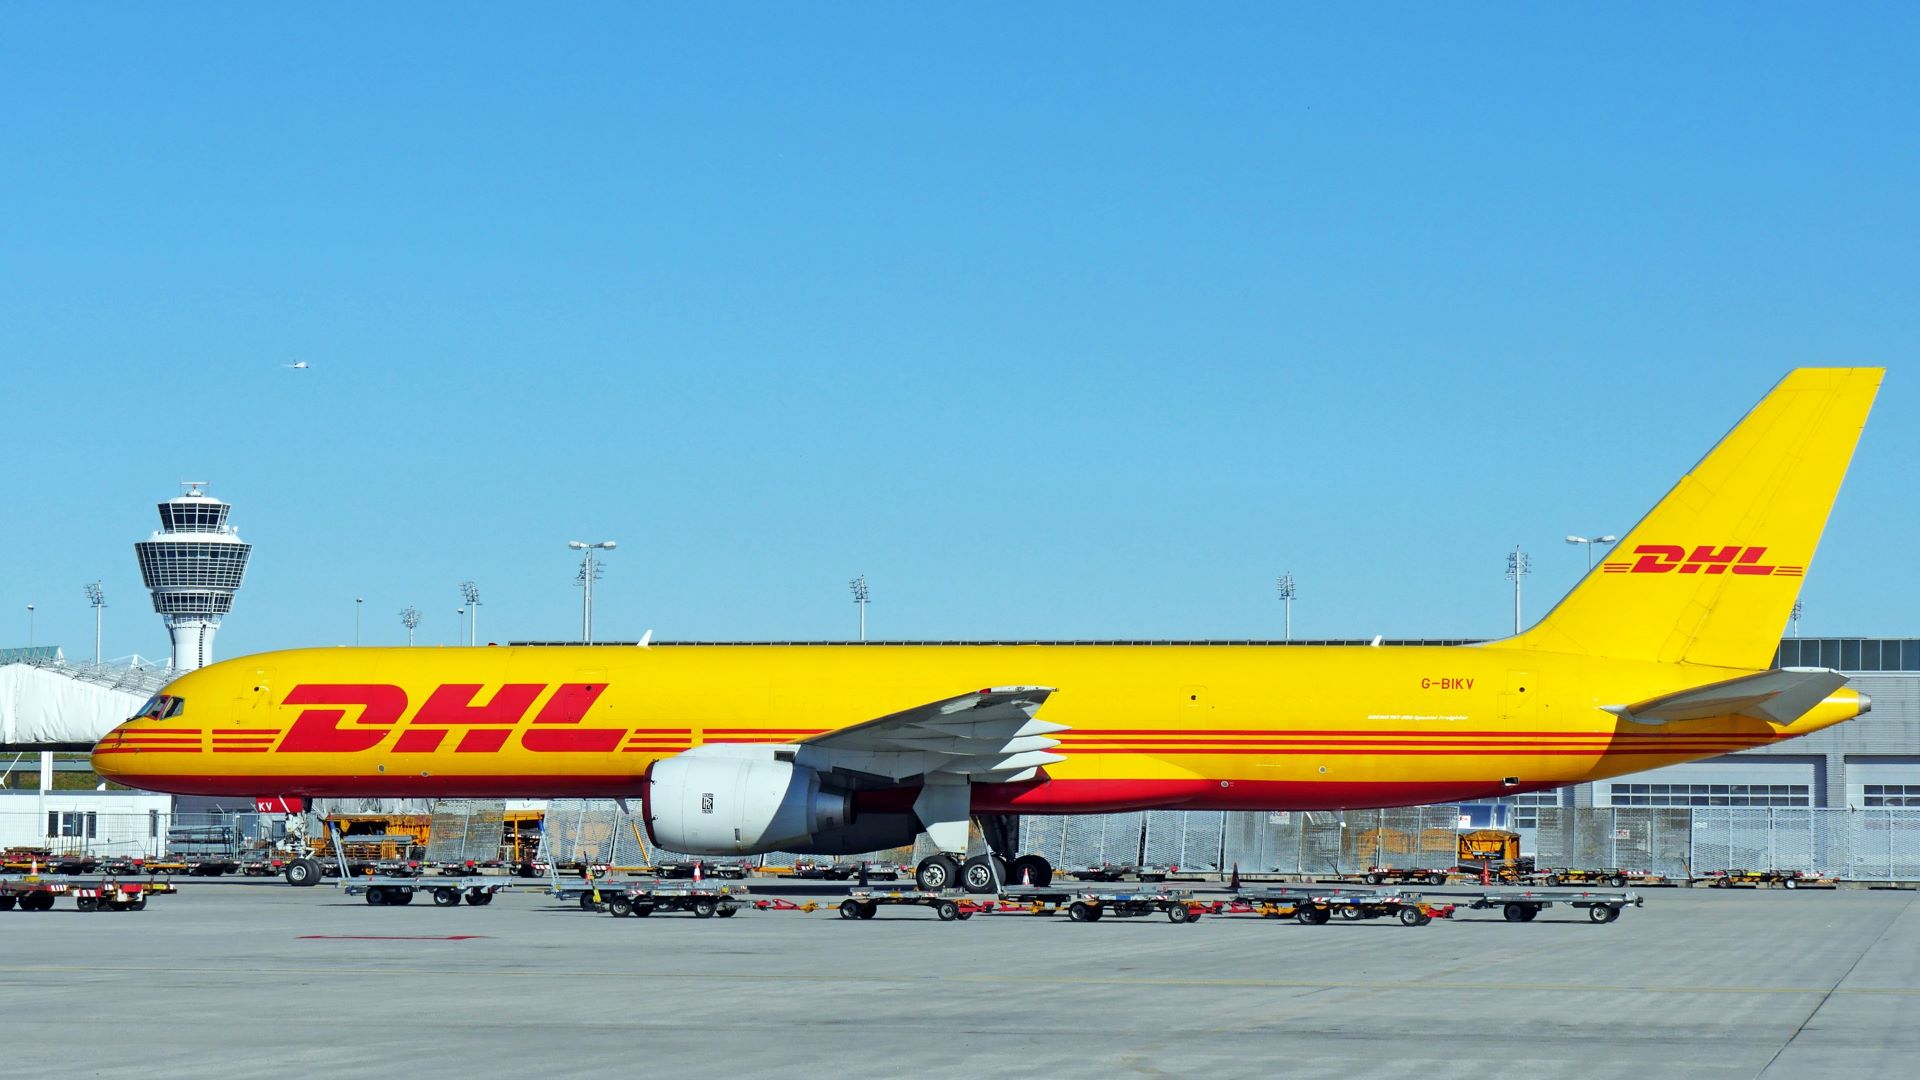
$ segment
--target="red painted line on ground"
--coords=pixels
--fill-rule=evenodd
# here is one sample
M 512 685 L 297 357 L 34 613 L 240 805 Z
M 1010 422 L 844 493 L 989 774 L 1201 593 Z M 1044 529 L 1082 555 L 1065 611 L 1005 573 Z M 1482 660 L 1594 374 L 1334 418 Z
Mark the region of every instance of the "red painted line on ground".
M 381 941 L 459 941 L 489 939 L 490 935 L 298 935 L 295 940 Z

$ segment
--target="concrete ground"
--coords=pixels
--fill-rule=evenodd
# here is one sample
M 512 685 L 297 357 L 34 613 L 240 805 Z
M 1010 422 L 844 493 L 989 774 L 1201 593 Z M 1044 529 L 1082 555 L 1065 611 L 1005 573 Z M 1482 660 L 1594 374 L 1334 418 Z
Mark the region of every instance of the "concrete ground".
M 333 889 L 255 883 L 190 883 L 138 913 L 0 912 L 0 1007 L 11 1057 L 57 1075 L 113 1077 L 487 1077 L 525 1074 L 720 1077 L 901 1073 L 922 1077 L 1282 1076 L 1287 1077 L 1911 1077 L 1920 1066 L 1920 909 L 1914 892 L 1647 890 L 1648 904 L 1605 926 L 1558 907 L 1523 925 L 1480 911 L 1414 929 L 1383 921 L 1310 926 L 1247 918 L 1209 918 L 1185 927 L 1157 919 L 1077 924 L 1028 916 L 988 916 L 942 924 L 922 909 L 891 909 L 860 923 L 833 914 L 743 912 L 730 920 L 612 919 L 529 893 L 504 895 L 490 907 L 372 907 Z

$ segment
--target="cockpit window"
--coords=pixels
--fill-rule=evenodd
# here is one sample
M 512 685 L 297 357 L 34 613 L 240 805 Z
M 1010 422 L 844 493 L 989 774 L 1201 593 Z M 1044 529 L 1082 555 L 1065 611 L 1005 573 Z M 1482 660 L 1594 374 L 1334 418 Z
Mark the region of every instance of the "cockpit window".
M 184 698 L 165 695 L 157 695 L 147 700 L 133 719 L 161 720 L 176 717 L 182 713 L 184 706 Z

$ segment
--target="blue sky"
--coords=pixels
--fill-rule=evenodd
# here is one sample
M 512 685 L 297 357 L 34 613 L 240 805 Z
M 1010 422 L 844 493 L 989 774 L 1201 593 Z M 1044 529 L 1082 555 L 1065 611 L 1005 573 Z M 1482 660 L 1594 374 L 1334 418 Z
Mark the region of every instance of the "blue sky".
M 1296 575 L 1296 636 L 1493 636 L 1511 620 L 1503 553 L 1519 542 L 1535 556 L 1527 609 L 1537 616 L 1585 567 L 1564 533 L 1624 530 L 1789 367 L 1872 362 L 1892 369 L 1806 588 L 1805 633 L 1920 634 L 1910 542 L 1917 532 L 1920 156 L 1912 6 L 1378 6 L 1359 10 L 1101 5 L 1051 7 L 741 6 L 653 11 L 636 6 L 8 7 L 0 14 L 0 362 L 14 513 L 0 537 L 0 640 L 21 642 L 31 601 L 40 640 L 91 653 L 84 582 L 105 580 L 109 655 L 166 651 L 131 553 L 181 479 L 209 480 L 257 551 L 219 654 L 352 640 L 354 596 L 365 596 L 367 643 L 404 642 L 398 609 L 420 607 L 423 643 L 456 639 L 459 580 L 480 582 L 483 638 L 568 637 L 579 630 L 570 538 L 619 540 L 596 598 L 599 637 L 850 637 L 849 576 L 869 575 L 872 634 L 885 637 L 1277 636 L 1276 573 Z

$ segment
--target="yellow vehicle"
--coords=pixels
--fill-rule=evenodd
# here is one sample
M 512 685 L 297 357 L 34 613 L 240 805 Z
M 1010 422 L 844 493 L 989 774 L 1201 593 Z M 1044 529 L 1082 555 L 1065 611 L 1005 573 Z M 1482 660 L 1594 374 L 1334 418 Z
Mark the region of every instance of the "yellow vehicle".
M 574 796 L 637 799 L 656 845 L 688 854 L 853 853 L 904 845 L 923 830 L 942 852 L 964 853 L 969 817 L 1146 809 L 1337 809 L 1461 801 L 1553 788 L 1772 744 L 1856 717 L 1870 704 L 1835 672 L 1769 666 L 1882 377 L 1881 369 L 1801 369 L 1788 374 L 1538 625 L 1512 638 L 1464 647 L 1325 647 L 1242 644 L 1108 645 L 1075 643 L 666 645 L 307 649 L 236 658 L 184 674 L 95 748 L 93 768 L 116 782 L 154 790 L 239 796 Z M 987 828 L 992 855 L 968 860 L 965 881 L 1050 880 L 1051 866 L 1011 851 L 1010 829 Z M 964 868 L 947 853 L 922 860 L 922 885 L 947 885 Z

